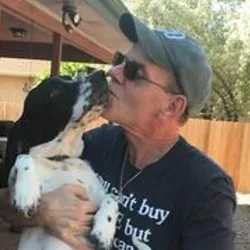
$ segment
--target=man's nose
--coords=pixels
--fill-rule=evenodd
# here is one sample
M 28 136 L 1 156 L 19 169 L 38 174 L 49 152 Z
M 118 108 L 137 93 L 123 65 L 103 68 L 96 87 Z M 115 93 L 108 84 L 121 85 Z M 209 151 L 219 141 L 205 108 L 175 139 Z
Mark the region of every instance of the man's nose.
M 124 68 L 124 64 L 119 64 L 121 65 L 114 66 L 108 71 L 108 75 L 115 79 L 115 83 L 122 85 L 126 84 L 125 83 Z

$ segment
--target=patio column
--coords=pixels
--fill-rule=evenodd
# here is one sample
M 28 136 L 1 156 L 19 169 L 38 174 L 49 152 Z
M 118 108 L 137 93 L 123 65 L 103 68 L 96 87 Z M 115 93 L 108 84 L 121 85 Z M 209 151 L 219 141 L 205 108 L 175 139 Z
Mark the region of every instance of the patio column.
M 51 76 L 59 75 L 60 71 L 60 65 L 62 53 L 62 36 L 59 34 L 54 32 L 53 35 L 53 46 L 52 57 L 51 72 Z

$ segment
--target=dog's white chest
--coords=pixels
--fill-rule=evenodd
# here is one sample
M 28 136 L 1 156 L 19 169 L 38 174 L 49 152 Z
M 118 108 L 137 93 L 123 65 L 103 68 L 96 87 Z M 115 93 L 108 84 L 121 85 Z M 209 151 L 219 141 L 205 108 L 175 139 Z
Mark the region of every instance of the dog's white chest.
M 118 212 L 118 202 L 111 196 L 106 194 L 97 177 L 87 162 L 77 158 L 68 158 L 62 161 L 52 161 L 45 158 L 26 155 L 19 155 L 13 168 L 12 168 L 9 181 L 12 193 L 12 201 L 14 206 L 26 215 L 28 215 L 30 210 L 35 210 L 38 205 L 42 193 L 47 193 L 65 184 L 77 184 L 84 187 L 90 199 L 100 207 L 94 218 L 94 225 L 91 234 L 102 248 L 106 249 L 110 248 L 115 231 Z M 73 250 L 63 242 L 47 234 L 47 232 L 41 228 L 37 227 L 24 230 L 21 239 L 19 250 L 52 250 L 56 249 L 61 250 Z M 83 242 L 86 239 L 82 238 Z

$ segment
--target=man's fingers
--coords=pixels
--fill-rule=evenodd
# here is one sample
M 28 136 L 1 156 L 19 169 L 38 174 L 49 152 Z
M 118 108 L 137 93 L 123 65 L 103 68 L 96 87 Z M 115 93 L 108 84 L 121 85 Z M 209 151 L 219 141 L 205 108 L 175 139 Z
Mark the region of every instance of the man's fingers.
M 89 215 L 93 214 L 97 211 L 98 207 L 97 205 L 90 201 L 86 201 L 88 202 L 84 202 L 83 207 L 85 214 L 89 214 Z
M 91 228 L 86 226 L 82 228 L 76 228 L 72 230 L 72 234 L 76 236 L 89 236 L 91 231 Z
M 85 216 L 79 219 L 78 222 L 82 224 L 83 225 L 87 226 L 91 226 L 93 223 L 94 216 L 92 215 L 85 215 Z
M 86 191 L 84 188 L 78 185 L 71 184 L 68 184 L 64 185 L 64 190 L 65 188 L 67 192 L 65 193 L 69 193 L 69 192 L 79 199 L 75 199 L 77 200 L 80 199 L 78 204 L 81 210 L 88 214 L 91 214 L 96 212 L 98 208 L 97 205 L 90 201 Z
M 88 197 L 87 193 L 85 189 L 78 185 L 74 185 L 72 184 L 70 185 L 66 185 L 66 189 L 67 188 L 76 196 L 80 199 L 84 200 L 88 199 Z
M 78 236 L 82 236 L 83 235 L 85 236 L 89 234 L 91 230 L 90 227 L 91 223 L 90 225 L 86 225 L 86 223 L 82 223 L 82 224 L 78 222 L 79 223 L 72 223 L 67 230 L 67 232 L 70 232 L 70 234 Z

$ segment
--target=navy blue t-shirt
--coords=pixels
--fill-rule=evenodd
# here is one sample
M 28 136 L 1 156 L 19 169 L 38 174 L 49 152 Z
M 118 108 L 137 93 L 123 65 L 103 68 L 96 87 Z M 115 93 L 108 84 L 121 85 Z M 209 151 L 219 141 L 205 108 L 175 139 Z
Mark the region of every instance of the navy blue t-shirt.
M 117 225 L 117 229 L 112 250 L 117 249 L 121 250 L 126 249 L 131 250 L 136 248 L 132 246 L 131 239 L 133 234 L 147 244 L 154 250 L 232 250 L 234 235 L 232 231 L 232 217 L 235 207 L 235 191 L 231 180 L 216 164 L 197 149 L 193 147 L 181 137 L 177 143 L 166 155 L 156 162 L 147 166 L 140 175 L 133 180 L 125 187 L 120 205 L 120 213 Z M 108 193 L 117 193 L 120 185 L 121 170 L 124 160 L 127 142 L 122 128 L 118 126 L 106 125 L 84 134 L 85 146 L 83 158 L 89 161 L 98 175 L 103 185 Z M 138 170 L 127 160 L 125 167 L 123 183 L 135 175 Z

